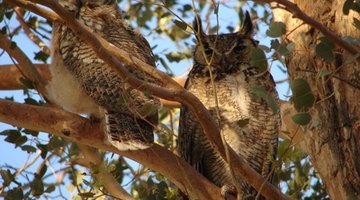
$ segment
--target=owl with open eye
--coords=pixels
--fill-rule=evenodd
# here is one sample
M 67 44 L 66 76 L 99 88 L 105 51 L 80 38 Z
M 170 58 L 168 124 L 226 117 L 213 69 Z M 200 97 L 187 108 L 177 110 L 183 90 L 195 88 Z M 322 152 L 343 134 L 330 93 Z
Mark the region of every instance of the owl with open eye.
M 250 55 L 251 49 L 257 46 L 258 42 L 252 38 L 253 24 L 247 11 L 240 32 L 226 34 L 208 35 L 204 32 L 199 17 L 194 22 L 193 27 L 195 31 L 197 43 L 193 51 L 193 57 L 194 63 L 184 87 L 196 96 L 210 112 L 215 120 L 226 143 L 255 170 L 264 177 L 271 177 L 272 160 L 275 159 L 280 125 L 280 114 L 273 111 L 264 99 L 256 97 L 251 91 L 252 86 L 263 86 L 276 101 L 278 97 L 273 79 L 269 72 L 263 72 L 256 66 L 250 65 Z M 214 148 L 207 138 L 194 114 L 190 112 L 188 108 L 182 107 L 180 113 L 178 145 L 178 154 L 205 177 L 221 188 L 224 196 L 231 194 L 237 195 L 241 199 L 255 199 L 258 192 L 245 181 L 238 177 L 232 176 L 231 169 L 227 163 Z

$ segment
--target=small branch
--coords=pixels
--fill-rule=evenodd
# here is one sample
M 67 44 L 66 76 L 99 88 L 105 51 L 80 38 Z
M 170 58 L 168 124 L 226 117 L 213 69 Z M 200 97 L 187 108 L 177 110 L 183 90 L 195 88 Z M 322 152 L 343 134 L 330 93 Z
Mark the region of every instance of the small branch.
M 317 29 L 333 42 L 350 53 L 354 55 L 360 53 L 360 50 L 342 39 L 332 31 L 322 24 L 316 20 L 310 17 L 302 11 L 300 9 L 296 4 L 288 0 L 255 0 L 253 1 L 260 2 L 269 3 L 269 4 L 273 2 L 276 3 L 283 5 L 285 8 L 283 8 L 291 13 L 292 13 L 293 17 L 296 18 L 300 19 L 307 24 Z
M 0 48 L 4 49 L 5 51 L 19 63 L 20 64 L 15 66 L 21 66 L 21 68 L 18 67 L 19 70 L 25 78 L 32 81 L 34 86 L 39 92 L 45 96 L 47 96 L 47 93 L 45 89 L 46 82 L 44 81 L 39 73 L 36 69 L 31 61 L 20 48 L 11 41 L 8 39 L 6 35 L 0 34 Z
M 16 18 L 20 24 L 22 28 L 25 32 L 29 39 L 35 43 L 35 44 L 39 46 L 40 50 L 49 55 L 50 55 L 50 50 L 40 38 L 35 34 L 31 31 L 29 27 L 25 21 L 22 16 L 21 8 L 19 7 L 18 7 L 14 9 L 14 10 L 16 14 Z
M 133 198 L 127 193 L 107 170 L 102 167 L 101 168 L 102 162 L 96 150 L 86 145 L 78 144 L 79 148 L 84 157 L 84 160 L 87 162 L 86 165 L 87 168 L 92 169 L 92 166 L 97 166 L 100 168 L 99 172 L 92 172 L 92 174 L 95 178 L 99 180 L 106 190 L 113 196 L 120 199 L 125 200 L 131 200 L 135 199 Z
M 12 64 L 6 65 L 1 65 L 0 68 L 0 90 L 19 90 L 24 88 L 25 86 L 20 82 L 20 78 L 26 78 L 19 72 L 18 67 L 22 69 L 26 67 L 22 64 L 20 63 L 16 65 L 10 65 Z M 47 64 L 33 64 L 33 65 L 36 70 L 40 75 L 42 80 L 46 82 L 50 80 L 50 73 Z M 1 48 L 1 43 L 0 46 Z

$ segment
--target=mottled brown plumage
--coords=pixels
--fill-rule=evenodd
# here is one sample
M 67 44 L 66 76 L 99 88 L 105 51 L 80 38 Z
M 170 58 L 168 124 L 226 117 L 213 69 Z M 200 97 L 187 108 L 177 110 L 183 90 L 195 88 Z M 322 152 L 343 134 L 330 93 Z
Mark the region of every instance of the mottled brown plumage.
M 197 43 L 193 54 L 194 64 L 184 87 L 197 96 L 210 112 L 217 122 L 226 141 L 234 151 L 248 162 L 251 167 L 265 177 L 269 175 L 271 168 L 271 159 L 275 157 L 277 146 L 279 126 L 279 113 L 274 113 L 263 99 L 255 98 L 250 89 L 253 86 L 264 86 L 273 98 L 277 99 L 274 81 L 268 72 L 260 72 L 259 67 L 250 65 L 250 49 L 258 44 L 252 37 L 253 26 L 250 17 L 247 12 L 242 30 L 236 33 L 213 35 L 206 35 L 202 30 L 201 25 L 196 20 L 193 26 L 196 30 Z M 182 107 L 180 116 L 179 133 L 179 155 L 193 166 L 208 179 L 217 185 L 227 190 L 226 192 L 237 192 L 241 199 L 253 199 L 257 193 L 249 184 L 237 177 L 233 178 L 228 165 L 216 151 L 205 136 L 201 127 L 196 118 L 186 107 Z M 212 75 L 216 91 L 216 95 L 211 79 Z M 237 184 L 239 189 L 234 191 Z M 218 107 L 216 101 L 216 96 L 218 100 Z M 210 67 L 212 73 L 208 72 Z M 220 117 L 218 117 L 217 108 Z
M 134 150 L 147 148 L 153 143 L 153 130 L 157 123 L 157 109 L 159 106 L 159 100 L 149 96 L 142 92 L 132 88 L 119 77 L 116 72 L 109 67 L 102 59 L 98 58 L 96 54 L 88 44 L 82 40 L 67 27 L 61 24 L 54 23 L 53 28 L 52 51 L 52 62 L 51 69 L 52 79 L 47 87 L 50 94 L 50 99 L 68 110 L 73 112 L 90 114 L 102 119 L 107 138 L 110 143 L 121 150 Z M 155 61 L 150 46 L 143 36 L 132 29 L 124 22 L 121 16 L 121 12 L 114 0 L 60 0 L 59 3 L 78 19 L 92 30 L 100 35 L 111 44 L 119 48 L 140 59 L 150 65 L 155 66 Z M 139 78 L 149 81 L 142 72 L 129 68 L 130 72 Z

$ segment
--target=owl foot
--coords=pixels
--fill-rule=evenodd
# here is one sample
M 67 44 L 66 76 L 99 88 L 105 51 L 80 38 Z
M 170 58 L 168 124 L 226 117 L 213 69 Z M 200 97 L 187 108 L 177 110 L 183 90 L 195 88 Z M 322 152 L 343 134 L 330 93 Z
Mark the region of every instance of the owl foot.
M 235 197 L 237 196 L 237 192 L 235 187 L 234 185 L 226 184 L 222 186 L 221 189 L 221 194 L 224 198 L 226 200 L 227 198 L 228 200 L 230 196 L 234 196 Z
M 145 121 L 141 119 L 137 119 L 130 115 L 123 113 L 119 113 L 111 111 L 105 111 L 105 130 L 108 142 L 112 145 L 118 149 L 122 151 L 131 150 L 139 150 L 148 148 L 152 145 L 154 140 L 153 133 L 153 127 Z

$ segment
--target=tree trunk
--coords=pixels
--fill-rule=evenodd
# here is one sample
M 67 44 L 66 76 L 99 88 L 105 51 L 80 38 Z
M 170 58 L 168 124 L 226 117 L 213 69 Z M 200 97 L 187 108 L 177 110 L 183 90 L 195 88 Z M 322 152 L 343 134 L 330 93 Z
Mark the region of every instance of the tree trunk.
M 290 81 L 296 77 L 300 77 L 308 81 L 317 100 L 315 104 L 311 110 L 312 120 L 321 120 L 319 125 L 304 132 L 305 136 L 300 144 L 310 156 L 314 166 L 325 185 L 330 198 L 335 200 L 356 199 L 360 199 L 360 90 L 360 78 L 359 59 L 348 64 L 346 60 L 351 56 L 341 49 L 335 48 L 334 52 L 335 56 L 335 61 L 329 63 L 316 56 L 314 45 L 319 43 L 320 32 L 316 29 L 305 24 L 300 26 L 304 22 L 293 17 L 290 13 L 282 9 L 273 9 L 275 21 L 285 22 L 288 35 L 284 38 L 283 43 L 288 43 L 293 42 L 295 46 L 291 56 L 287 61 L 287 65 Z M 359 19 L 359 14 L 352 11 L 346 17 L 342 10 L 345 0 L 316 0 L 312 1 L 294 0 L 301 10 L 312 18 L 320 22 L 341 37 L 348 36 L 355 38 L 360 38 L 360 32 L 352 25 L 354 17 Z M 322 68 L 333 74 L 321 77 L 317 77 L 318 73 Z

